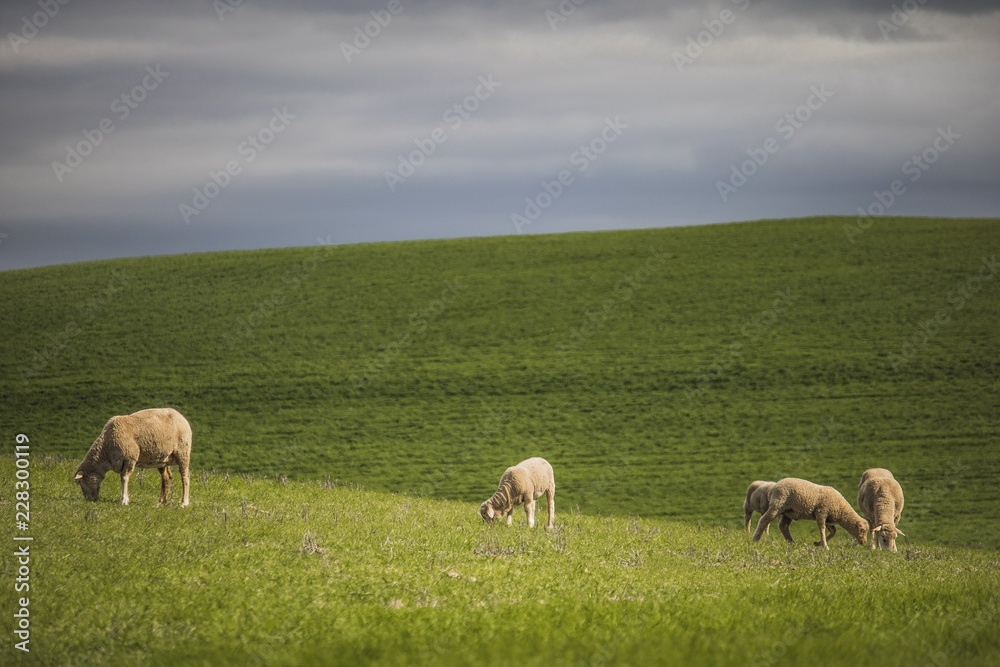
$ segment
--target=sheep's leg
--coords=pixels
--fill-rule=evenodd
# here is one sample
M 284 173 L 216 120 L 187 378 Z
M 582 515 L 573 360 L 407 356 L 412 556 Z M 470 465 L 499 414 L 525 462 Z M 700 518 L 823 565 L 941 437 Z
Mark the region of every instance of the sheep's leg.
M 554 516 L 555 512 L 554 495 L 554 489 L 550 489 L 546 492 L 547 500 L 547 522 L 546 529 L 554 529 Z
M 128 505 L 130 500 L 128 488 L 130 477 L 135 467 L 135 465 L 128 462 L 124 462 L 121 474 L 122 486 L 122 492 L 121 505 Z
M 511 508 L 506 514 L 506 525 L 510 526 L 511 524 L 512 526 L 512 520 L 513 508 Z
M 190 475 L 189 459 L 183 459 L 179 461 L 178 466 L 182 479 L 182 498 L 181 507 L 185 507 L 189 505 Z
M 814 543 L 814 546 L 821 546 L 825 549 L 829 549 L 827 542 L 826 531 L 826 515 L 817 515 L 817 523 L 820 534 L 820 541 Z
M 535 500 L 529 500 L 524 503 L 525 507 L 525 511 L 527 518 L 529 528 L 533 528 L 535 523 L 534 518 Z
M 159 504 L 163 505 L 167 503 L 168 501 L 170 490 L 171 474 L 169 466 L 165 466 L 158 468 L 161 476 L 161 492 L 159 500 Z
M 181 507 L 187 507 L 190 503 L 190 471 L 189 460 L 185 459 L 178 464 L 178 468 L 182 479 L 182 498 Z
M 826 537 L 820 541 L 814 542 L 814 546 L 826 546 L 829 540 L 832 540 L 836 533 L 836 528 L 835 524 L 826 524 Z
M 753 509 L 748 512 L 744 512 L 743 520 L 746 524 L 747 528 L 747 535 L 751 534 L 750 533 L 750 524 L 753 523 Z M 771 524 L 767 524 L 767 528 L 764 528 L 764 532 L 769 535 L 771 534 Z
M 785 538 L 787 542 L 791 543 L 795 542 L 794 541 L 790 533 L 789 528 L 793 520 L 787 516 L 783 515 L 779 522 L 779 528 L 782 534 Z
M 762 514 L 759 520 L 755 531 L 752 538 L 753 541 L 759 541 L 764 532 L 768 530 L 770 522 L 777 518 L 777 511 L 773 512 L 769 510 L 766 513 Z

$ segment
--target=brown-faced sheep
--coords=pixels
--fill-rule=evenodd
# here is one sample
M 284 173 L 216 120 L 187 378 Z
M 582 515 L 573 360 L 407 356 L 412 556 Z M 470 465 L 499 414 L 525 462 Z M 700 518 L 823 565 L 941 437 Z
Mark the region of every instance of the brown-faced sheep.
M 793 520 L 812 519 L 816 521 L 820 532 L 820 540 L 814 544 L 828 549 L 827 540 L 833 538 L 836 532 L 836 525 L 843 527 L 862 545 L 866 542 L 868 527 L 867 521 L 857 514 L 840 492 L 832 487 L 815 484 L 806 480 L 795 478 L 784 478 L 771 487 L 768 496 L 769 508 L 760 518 L 753 537 L 753 541 L 758 541 L 765 531 L 771 521 L 780 516 L 779 528 L 788 542 L 794 542 L 788 528 Z
M 481 504 L 480 513 L 484 521 L 491 523 L 506 515 L 507 524 L 511 525 L 513 508 L 519 504 L 524 503 L 529 528 L 534 526 L 535 501 L 544 493 L 547 497 L 548 516 L 546 529 L 552 529 L 554 525 L 554 502 L 555 486 L 553 468 L 544 458 L 534 457 L 521 462 L 517 465 L 509 468 L 503 473 L 497 490 L 492 497 Z
M 747 533 L 751 534 L 752 513 L 756 512 L 761 515 L 767 511 L 768 507 L 768 493 L 774 482 L 757 480 L 751 483 L 747 490 L 744 504 L 745 526 Z M 769 525 L 766 530 L 769 532 Z
M 871 549 L 883 548 L 893 552 L 897 551 L 895 540 L 898 535 L 905 536 L 896 526 L 900 520 L 904 502 L 903 493 L 900 485 L 889 470 L 882 468 L 875 468 L 864 471 L 859 484 L 858 497 L 859 508 L 870 524 L 871 535 Z
M 134 468 L 157 468 L 161 475 L 160 504 L 166 504 L 169 495 L 171 476 L 169 466 L 177 465 L 182 478 L 183 492 L 181 507 L 189 505 L 190 475 L 189 471 L 192 437 L 192 432 L 188 421 L 178 412 L 171 408 L 142 410 L 126 416 L 115 416 L 109 419 L 77 470 L 75 480 L 81 487 L 85 500 L 97 501 L 103 478 L 110 470 L 120 474 L 122 482 L 122 505 L 129 505 L 128 483 Z

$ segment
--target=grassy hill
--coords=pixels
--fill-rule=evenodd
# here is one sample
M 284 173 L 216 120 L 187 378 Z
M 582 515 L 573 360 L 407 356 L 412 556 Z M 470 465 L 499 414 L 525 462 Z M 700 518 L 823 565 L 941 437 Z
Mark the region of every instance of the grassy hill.
M 759 667 L 786 664 L 833 665 L 995 665 L 1000 657 L 1000 571 L 997 551 L 906 543 L 897 555 L 870 551 L 838 536 L 827 553 L 800 542 L 787 550 L 776 530 L 754 545 L 734 522 L 716 526 L 656 518 L 599 517 L 561 511 L 555 531 L 528 530 L 519 511 L 515 526 L 484 526 L 470 504 L 347 488 L 321 482 L 290 482 L 246 475 L 196 474 L 190 508 L 155 507 L 159 484 L 154 470 L 138 475 L 131 486 L 132 505 L 116 505 L 117 484 L 110 479 L 99 503 L 86 505 L 69 481 L 77 463 L 33 455 L 30 466 L 31 502 L 30 547 L 30 654 L 14 650 L 10 632 L 16 607 L 13 592 L 3 597 L 2 664 L 69 665 L 355 665 L 636 665 L 669 664 Z M 0 512 L 4 525 L 14 527 L 12 483 L 0 487 Z M 17 567 L 10 556 L 0 559 L 0 578 L 13 583 Z M 13 462 L 0 459 L 0 480 L 14 478 Z M 813 539 L 815 527 L 794 526 L 803 538 Z
M 0 430 L 28 433 L 37 452 L 80 459 L 108 417 L 152 406 L 175 406 L 194 426 L 194 468 L 358 484 L 373 489 L 477 504 L 492 492 L 503 468 L 527 456 L 544 455 L 556 468 L 559 511 L 668 518 L 738 526 L 743 491 L 750 480 L 800 476 L 839 487 L 852 502 L 860 471 L 876 465 L 892 469 L 908 494 L 903 526 L 913 541 L 997 548 L 1000 504 L 1000 288 L 994 267 L 1000 229 L 996 220 L 880 219 L 863 231 L 850 219 L 832 218 L 621 232 L 339 246 L 118 260 L 1 273 Z

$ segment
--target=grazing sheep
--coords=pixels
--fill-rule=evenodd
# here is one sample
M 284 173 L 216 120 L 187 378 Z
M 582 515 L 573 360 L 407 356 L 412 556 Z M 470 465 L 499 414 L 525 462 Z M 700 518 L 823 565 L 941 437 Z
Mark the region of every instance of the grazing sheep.
M 751 483 L 747 490 L 744 505 L 745 525 L 747 533 L 751 534 L 751 522 L 753 513 L 756 512 L 762 515 L 768 508 L 768 493 L 770 488 L 774 486 L 774 482 L 757 480 Z M 769 525 L 765 531 L 769 532 Z
M 81 487 L 85 500 L 97 501 L 103 477 L 110 471 L 120 473 L 122 482 L 122 505 L 129 505 L 128 483 L 134 468 L 157 468 L 161 475 L 161 491 L 159 503 L 164 505 L 169 497 L 171 474 L 168 466 L 177 464 L 182 478 L 183 496 L 181 507 L 188 506 L 190 480 L 189 469 L 192 435 L 189 423 L 179 412 L 171 408 L 142 410 L 126 416 L 115 416 L 109 419 L 77 470 L 75 480 Z
M 521 462 L 517 465 L 509 468 L 503 473 L 497 490 L 492 497 L 481 504 L 480 513 L 484 521 L 490 523 L 506 515 L 507 524 L 511 525 L 513 508 L 523 502 L 529 527 L 534 527 L 535 500 L 543 494 L 547 496 L 548 519 L 545 529 L 552 529 L 554 525 L 554 502 L 555 486 L 553 468 L 544 458 L 534 457 Z
M 802 479 L 794 478 L 785 478 L 775 483 L 768 493 L 768 509 L 760 518 L 753 537 L 753 541 L 758 541 L 772 520 L 780 516 L 779 528 L 787 541 L 794 542 L 788 528 L 793 520 L 810 519 L 816 520 L 820 534 L 820 540 L 814 545 L 828 548 L 827 540 L 833 538 L 836 532 L 836 525 L 843 527 L 861 544 L 865 544 L 868 530 L 868 522 L 856 513 L 840 492 L 832 487 L 818 485 Z
M 902 489 L 889 470 L 882 468 L 874 468 L 865 471 L 861 478 L 858 493 L 858 502 L 859 508 L 868 521 L 871 532 L 871 549 L 883 548 L 893 552 L 897 551 L 895 542 L 897 534 L 906 537 L 896 526 L 900 520 L 904 502 Z

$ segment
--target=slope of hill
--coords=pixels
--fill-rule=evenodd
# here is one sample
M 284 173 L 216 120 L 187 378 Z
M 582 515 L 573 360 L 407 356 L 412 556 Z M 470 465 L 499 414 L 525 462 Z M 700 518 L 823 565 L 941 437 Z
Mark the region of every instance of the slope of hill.
M 515 526 L 484 526 L 471 504 L 352 489 L 321 482 L 286 482 L 243 475 L 196 474 L 190 508 L 156 507 L 159 484 L 154 470 L 139 474 L 131 486 L 132 505 L 116 505 L 117 483 L 109 479 L 98 503 L 85 503 L 69 480 L 77 463 L 35 456 L 30 462 L 31 508 L 30 538 L 30 560 L 24 573 L 11 557 L 0 560 L 0 574 L 9 583 L 18 576 L 30 583 L 25 607 L 7 597 L 3 626 L 9 642 L 0 649 L 5 664 L 64 665 L 356 665 L 723 665 L 762 667 L 786 664 L 833 665 L 995 665 L 1000 657 L 998 552 L 903 542 L 899 553 L 872 552 L 839 534 L 826 552 L 811 547 L 816 525 L 802 527 L 802 541 L 787 550 L 777 531 L 753 544 L 737 525 L 711 527 L 658 518 L 598 517 L 559 512 L 555 531 L 529 530 L 519 510 Z M 28 655 L 13 648 L 20 609 L 27 609 Z M 7 484 L 0 491 L 0 516 L 13 528 L 14 502 Z M 14 463 L 0 458 L 0 480 L 14 478 Z
M 368 488 L 470 502 L 488 497 L 504 467 L 530 455 L 545 455 L 556 467 L 560 508 L 738 524 L 743 491 L 750 479 L 801 476 L 839 487 L 852 502 L 860 471 L 875 465 L 892 468 L 908 493 L 903 525 L 913 540 L 997 547 L 1000 467 L 1000 279 L 995 274 L 1000 225 L 994 220 L 879 219 L 863 230 L 851 219 L 831 218 L 621 232 L 339 246 L 120 260 L 0 273 L 2 432 L 28 432 L 38 451 L 79 459 L 109 416 L 152 406 L 176 406 L 193 424 L 195 470 L 228 470 L 361 484 Z

